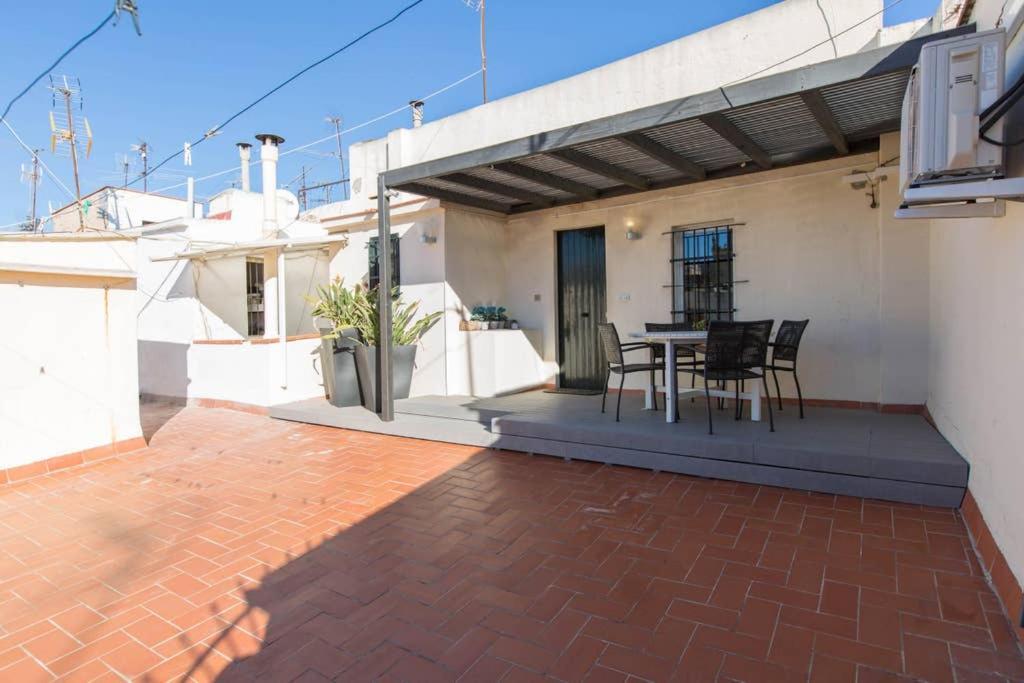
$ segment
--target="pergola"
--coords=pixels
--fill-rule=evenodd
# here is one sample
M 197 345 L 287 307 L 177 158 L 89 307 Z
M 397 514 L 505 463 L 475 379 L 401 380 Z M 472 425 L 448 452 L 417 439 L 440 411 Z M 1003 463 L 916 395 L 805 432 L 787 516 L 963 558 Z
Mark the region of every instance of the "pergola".
M 971 25 L 735 84 L 659 104 L 388 171 L 378 176 L 378 233 L 381 245 L 390 241 L 389 190 L 398 190 L 508 215 L 605 198 L 616 197 L 828 159 L 877 149 L 879 135 L 899 131 L 905 89 L 924 43 L 975 31 Z M 391 388 L 391 303 L 388 288 L 380 288 L 380 344 L 377 373 L 377 412 L 385 422 L 394 418 Z M 390 253 L 384 248 L 378 254 L 381 282 L 390 282 Z

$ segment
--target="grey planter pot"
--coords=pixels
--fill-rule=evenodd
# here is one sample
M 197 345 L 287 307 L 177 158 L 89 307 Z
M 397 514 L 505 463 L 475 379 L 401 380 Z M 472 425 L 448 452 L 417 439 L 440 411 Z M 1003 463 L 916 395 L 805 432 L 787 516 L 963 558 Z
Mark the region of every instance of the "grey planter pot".
M 413 345 L 392 347 L 392 365 L 394 396 L 395 400 L 409 398 L 414 369 L 417 346 Z M 359 373 L 360 385 L 363 389 L 363 405 L 371 409 L 375 409 L 377 347 L 358 345 L 355 350 L 356 367 Z
M 346 407 L 364 405 L 362 397 L 356 363 L 355 349 L 360 347 L 358 331 L 351 327 L 341 331 L 341 337 L 337 339 L 321 339 L 320 355 L 325 387 L 325 392 L 330 403 L 338 407 Z M 319 330 L 322 335 L 331 333 L 331 328 Z

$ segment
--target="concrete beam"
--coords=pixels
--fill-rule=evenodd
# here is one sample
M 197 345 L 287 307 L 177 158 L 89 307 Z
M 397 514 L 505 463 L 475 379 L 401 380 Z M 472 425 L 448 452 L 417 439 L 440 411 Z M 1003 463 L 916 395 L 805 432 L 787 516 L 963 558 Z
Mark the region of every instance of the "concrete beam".
M 650 186 L 650 181 L 639 175 L 574 149 L 568 148 L 549 152 L 549 155 L 590 172 L 594 173 L 639 190 L 647 190 Z
M 801 99 L 814 117 L 819 126 L 839 153 L 845 156 L 849 154 L 849 146 L 840 126 L 820 91 L 812 90 L 800 94 Z
M 695 163 L 640 133 L 622 135 L 615 139 L 626 145 L 694 179 L 704 179 L 707 171 L 700 165 Z
M 432 197 L 445 201 L 501 213 L 510 213 L 511 205 L 437 188 L 416 183 L 407 183 L 396 189 L 425 196 Z
M 598 198 L 600 194 L 599 190 L 588 185 L 553 174 L 538 170 L 522 164 L 513 162 L 493 164 L 493 168 L 502 172 L 566 192 L 580 198 L 590 200 Z
M 521 200 L 539 206 L 546 207 L 554 204 L 554 198 L 513 186 L 481 178 L 463 173 L 456 173 L 443 176 L 443 180 L 507 197 Z
M 713 130 L 720 136 L 747 156 L 763 169 L 769 169 L 773 166 L 770 154 L 761 147 L 721 113 L 714 113 L 700 117 L 701 121 Z

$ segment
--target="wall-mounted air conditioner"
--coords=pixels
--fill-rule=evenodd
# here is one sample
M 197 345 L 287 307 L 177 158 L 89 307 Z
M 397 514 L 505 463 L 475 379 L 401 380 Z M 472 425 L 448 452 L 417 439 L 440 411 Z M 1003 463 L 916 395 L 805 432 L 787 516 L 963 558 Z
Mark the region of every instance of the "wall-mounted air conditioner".
M 1019 179 L 1005 180 L 1004 147 L 984 140 L 1002 140 L 1003 121 L 996 121 L 983 136 L 981 132 L 981 114 L 1003 96 L 1005 75 L 1005 31 L 998 29 L 928 43 L 922 47 L 918 63 L 912 71 L 903 104 L 901 132 L 900 187 L 902 203 L 896 215 L 900 218 L 986 216 L 1003 215 L 1003 198 L 1018 198 L 1024 194 L 1024 183 Z

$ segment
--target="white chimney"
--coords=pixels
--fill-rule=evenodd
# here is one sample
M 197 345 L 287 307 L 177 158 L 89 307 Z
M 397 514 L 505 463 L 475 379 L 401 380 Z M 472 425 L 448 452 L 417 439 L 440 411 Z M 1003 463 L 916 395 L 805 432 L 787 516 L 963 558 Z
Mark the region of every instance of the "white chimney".
M 260 157 L 262 172 L 262 190 L 264 201 L 264 231 L 269 232 L 278 230 L 277 217 L 277 163 L 279 156 L 278 146 L 284 142 L 284 138 L 273 134 L 259 134 L 254 137 L 262 143 Z
M 238 147 L 241 165 L 241 181 L 242 185 L 241 189 L 246 192 L 250 192 L 250 172 L 251 144 L 244 142 L 240 142 L 235 145 Z
M 413 120 L 413 127 L 418 128 L 422 126 L 424 113 L 424 101 L 420 100 L 414 100 L 409 102 L 409 106 L 412 108 Z

